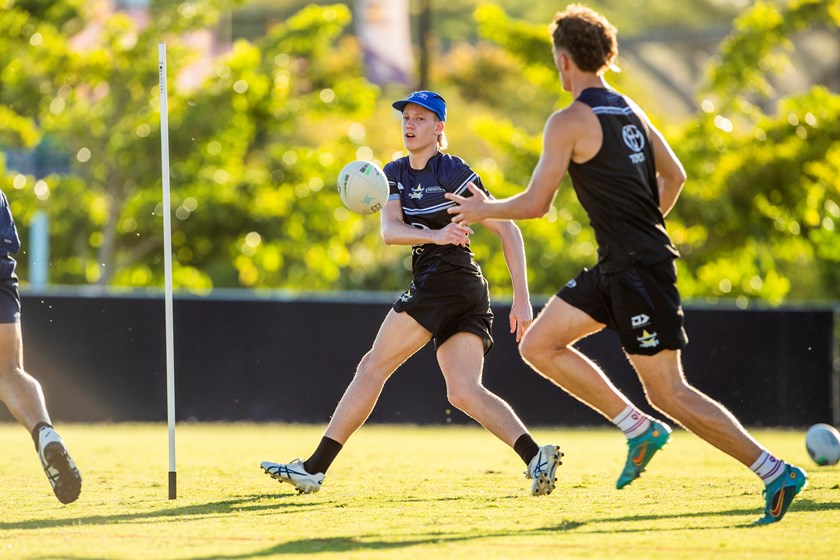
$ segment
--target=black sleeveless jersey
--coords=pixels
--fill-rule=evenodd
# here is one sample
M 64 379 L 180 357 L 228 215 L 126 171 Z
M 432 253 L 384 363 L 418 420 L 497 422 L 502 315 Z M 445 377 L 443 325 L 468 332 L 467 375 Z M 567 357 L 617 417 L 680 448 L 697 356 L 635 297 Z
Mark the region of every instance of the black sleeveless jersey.
M 399 200 L 401 204 L 405 223 L 421 229 L 442 229 L 451 222 L 451 215 L 446 211 L 456 204 L 445 198 L 444 193 L 449 192 L 465 196 L 472 196 L 467 186 L 470 181 L 487 193 L 477 174 L 460 158 L 439 152 L 430 159 L 422 170 L 411 169 L 408 156 L 391 161 L 383 169 L 389 182 L 390 192 L 389 200 Z M 423 267 L 439 258 L 453 265 L 478 268 L 473 259 L 473 254 L 467 246 L 425 244 L 412 247 L 412 267 L 415 274 Z
M 4 193 L 0 190 L 0 254 L 17 253 L 20 248 L 20 243 L 17 230 L 10 210 L 9 203 Z
M 587 104 L 597 116 L 603 132 L 603 141 L 600 149 L 594 157 L 583 163 L 570 162 L 569 171 L 576 194 L 588 215 L 598 243 L 598 263 L 605 272 L 621 271 L 631 267 L 636 263 L 649 264 L 680 256 L 666 232 L 663 216 L 659 208 L 659 197 L 653 149 L 646 127 L 623 95 L 612 90 L 601 88 L 587 88 L 575 100 Z

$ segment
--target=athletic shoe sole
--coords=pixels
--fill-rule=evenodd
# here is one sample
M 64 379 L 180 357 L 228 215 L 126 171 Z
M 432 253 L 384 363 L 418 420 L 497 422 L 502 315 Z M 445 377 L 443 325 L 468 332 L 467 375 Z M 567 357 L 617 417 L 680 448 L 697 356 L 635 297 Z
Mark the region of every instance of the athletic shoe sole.
M 55 441 L 48 444 L 43 451 L 43 455 L 45 462 L 44 469 L 51 483 L 54 492 L 59 501 L 66 505 L 78 499 L 81 491 L 82 480 L 79 472 L 64 446 L 60 443 Z
M 550 495 L 556 487 L 557 478 L 555 476 L 556 468 L 562 464 L 561 459 L 564 455 L 558 446 L 554 445 L 550 451 L 546 452 L 546 457 L 547 463 L 545 471 L 540 473 L 533 481 L 531 491 L 532 496 Z M 540 453 L 544 452 L 546 445 L 541 449 Z

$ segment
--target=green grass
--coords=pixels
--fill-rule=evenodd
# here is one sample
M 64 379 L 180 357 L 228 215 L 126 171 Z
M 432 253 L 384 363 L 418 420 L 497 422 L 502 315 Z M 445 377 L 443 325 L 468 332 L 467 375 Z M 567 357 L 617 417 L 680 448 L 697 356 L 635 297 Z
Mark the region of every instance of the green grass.
M 549 497 L 530 498 L 521 462 L 511 450 L 478 427 L 365 426 L 352 439 L 333 466 L 320 494 L 300 496 L 260 472 L 259 460 L 287 460 L 310 453 L 324 427 L 274 424 L 181 424 L 177 430 L 179 498 L 167 500 L 168 447 L 166 425 L 64 425 L 58 427 L 84 475 L 83 494 L 78 502 L 64 507 L 52 495 L 27 433 L 16 424 L 0 424 L 0 558 L 64 559 L 147 558 L 198 559 L 208 558 L 419 559 L 583 558 L 638 559 L 761 558 L 836 559 L 840 543 L 840 466 L 819 468 L 812 464 L 804 451 L 804 434 L 797 431 L 756 431 L 755 436 L 772 450 L 808 470 L 811 482 L 781 524 L 760 528 L 747 527 L 762 511 L 761 485 L 749 471 L 687 432 L 678 431 L 644 477 L 620 492 L 613 487 L 624 460 L 625 440 L 615 429 L 534 429 L 539 442 L 557 442 L 566 453 L 556 491 Z

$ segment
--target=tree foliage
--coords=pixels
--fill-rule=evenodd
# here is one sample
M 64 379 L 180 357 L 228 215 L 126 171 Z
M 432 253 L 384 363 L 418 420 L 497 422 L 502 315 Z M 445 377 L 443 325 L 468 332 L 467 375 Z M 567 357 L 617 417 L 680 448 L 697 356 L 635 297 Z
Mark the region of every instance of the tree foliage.
M 781 99 L 770 85 L 767 73 L 784 67 L 796 32 L 839 20 L 838 0 L 793 1 L 783 4 L 757 3 L 738 18 L 711 69 L 708 86 L 697 101 L 702 110 L 685 123 L 662 123 L 653 106 L 650 116 L 665 132 L 688 171 L 689 180 L 675 210 L 668 218 L 668 228 L 686 258 L 680 260 L 682 292 L 689 298 L 735 298 L 739 305 L 748 305 L 753 298 L 776 304 L 786 300 L 837 299 L 840 295 L 837 279 L 840 238 L 837 234 L 840 182 L 837 175 L 840 141 L 839 96 L 821 86 Z M 588 221 L 565 179 L 548 219 L 521 223 L 526 240 L 532 284 L 542 293 L 551 292 L 580 267 L 594 262 L 594 240 L 586 225 Z M 499 7 L 485 6 L 475 12 L 482 38 L 494 42 L 525 65 L 518 76 L 546 76 L 549 39 L 543 27 L 510 20 Z M 504 162 L 495 178 L 504 195 L 523 188 L 539 156 L 539 134 L 531 135 L 505 120 L 485 119 L 475 128 L 485 140 L 492 143 Z M 611 84 L 624 91 L 630 76 L 609 74 Z M 570 100 L 560 94 L 561 106 Z M 541 32 L 545 43 L 539 47 Z
M 257 39 L 236 41 L 228 52 L 208 59 L 190 40 L 206 30 L 231 3 L 224 0 L 155 0 L 148 21 L 142 24 L 120 13 L 93 22 L 87 4 L 78 0 L 40 2 L 0 0 L 0 120 L 0 144 L 9 149 L 49 148 L 67 156 L 68 169 L 40 178 L 0 168 L 26 248 L 27 225 L 37 210 L 50 216 L 51 283 L 162 286 L 162 221 L 157 43 L 162 36 L 167 43 L 175 287 L 196 290 L 223 287 L 304 290 L 402 290 L 408 280 L 408 251 L 381 243 L 377 217 L 359 217 L 342 208 L 333 185 L 342 164 L 357 158 L 384 162 L 403 152 L 398 120 L 389 102 L 407 92 L 366 82 L 360 46 L 351 32 L 351 12 L 346 3 L 302 7 Z M 735 297 L 777 302 L 840 297 L 840 242 L 836 233 L 840 212 L 840 100 L 822 86 L 781 99 L 769 84 L 768 73 L 784 66 L 796 32 L 840 19 L 838 0 L 792 0 L 784 4 L 757 3 L 741 14 L 712 67 L 695 116 L 684 123 L 663 122 L 655 107 L 646 107 L 685 164 L 691 178 L 667 225 L 685 258 L 680 261 L 682 293 L 695 298 Z M 553 68 L 547 26 L 512 18 L 495 2 L 476 9 L 473 27 L 480 41 L 456 41 L 439 53 L 432 71 L 433 82 L 449 101 L 453 117 L 446 125 L 453 153 L 468 160 L 496 196 L 508 196 L 525 188 L 541 151 L 541 125 L 550 112 L 570 103 Z M 567 179 L 547 218 L 522 222 L 532 293 L 550 293 L 596 258 L 595 239 Z M 510 293 L 509 277 L 497 238 L 479 228 L 472 245 L 496 295 Z M 608 80 L 622 91 L 636 92 L 633 76 L 612 73 Z M 603 1 L 608 16 L 619 9 Z M 668 12 L 650 8 L 664 22 Z M 26 280 L 26 260 L 21 258 L 21 277 Z

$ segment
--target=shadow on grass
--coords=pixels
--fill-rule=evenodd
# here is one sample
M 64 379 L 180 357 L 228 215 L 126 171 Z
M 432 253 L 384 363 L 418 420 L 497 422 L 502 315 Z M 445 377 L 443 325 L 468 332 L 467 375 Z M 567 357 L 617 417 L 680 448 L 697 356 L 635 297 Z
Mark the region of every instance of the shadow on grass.
M 744 522 L 725 525 L 717 525 L 706 527 L 694 527 L 690 530 L 722 529 L 731 528 L 751 528 L 755 527 L 752 523 L 763 515 L 763 511 L 760 505 L 755 508 L 747 509 L 743 508 L 717 511 L 703 511 L 683 513 L 635 515 L 607 518 L 599 518 L 591 521 L 590 525 L 594 523 L 607 523 L 645 521 L 653 521 L 667 519 L 685 519 L 705 517 L 745 516 Z M 787 515 L 801 513 L 840 510 L 840 502 L 824 503 L 818 503 L 808 499 L 800 498 L 793 502 L 792 506 Z M 659 528 L 646 526 L 642 527 L 622 529 L 612 528 L 608 530 L 593 529 L 586 532 L 595 534 L 599 533 L 608 534 L 684 530 L 686 528 Z
M 438 544 L 447 544 L 486 539 L 554 534 L 560 531 L 566 531 L 579 527 L 584 523 L 563 521 L 557 525 L 543 528 L 505 532 L 475 533 L 466 534 L 437 532 L 403 540 L 382 540 L 381 535 L 375 535 L 296 540 L 283 543 L 261 550 L 240 554 L 191 557 L 184 560 L 208 560 L 215 559 L 230 560 L 282 556 L 288 554 L 350 553 L 360 551 L 373 551 L 398 549 L 421 545 Z
M 12 522 L 6 522 L 0 521 L 0 530 L 18 530 L 51 528 L 56 527 L 86 525 L 104 525 L 131 521 L 154 520 L 167 517 L 188 516 L 202 516 L 226 514 L 235 512 L 272 511 L 287 509 L 305 510 L 310 509 L 320 509 L 324 507 L 334 507 L 334 502 L 285 502 L 281 501 L 287 496 L 279 496 L 272 494 L 255 494 L 211 503 L 188 505 L 151 511 L 109 515 L 96 515 L 73 517 L 58 519 L 40 519 Z M 271 499 L 269 503 L 253 503 L 265 499 Z M 289 495 L 288 497 L 294 498 L 297 496 Z
M 424 545 L 440 545 L 501 538 L 556 535 L 580 530 L 588 534 L 613 534 L 649 532 L 697 531 L 732 528 L 749 528 L 752 521 L 761 515 L 761 507 L 706 511 L 658 513 L 595 518 L 583 521 L 560 519 L 557 523 L 539 528 L 466 533 L 438 531 L 422 534 L 408 535 L 400 540 L 378 534 L 294 540 L 273 545 L 263 549 L 224 555 L 186 557 L 182 560 L 239 559 L 277 557 L 289 554 L 337 554 L 364 551 L 386 551 Z M 155 520 L 163 517 L 220 515 L 245 511 L 305 511 L 337 506 L 332 502 L 300 502 L 298 496 L 288 495 L 296 501 L 283 502 L 285 496 L 258 494 L 205 504 L 198 504 L 141 513 L 79 517 L 63 519 L 49 519 L 10 523 L 0 522 L 0 529 L 38 529 L 63 526 L 107 524 L 130 521 Z M 606 528 L 605 523 L 652 522 L 674 519 L 711 518 L 743 515 L 745 522 L 728 525 L 711 525 L 707 527 L 658 527 L 646 523 L 644 527 Z M 840 510 L 840 502 L 819 503 L 806 499 L 798 499 L 789 514 Z M 97 557 L 79 556 L 66 556 L 67 559 L 86 560 L 103 560 Z M 254 503 L 254 501 L 269 499 L 268 503 Z

